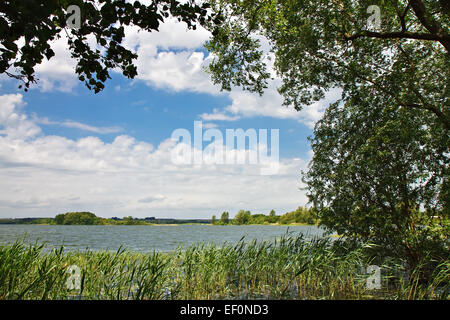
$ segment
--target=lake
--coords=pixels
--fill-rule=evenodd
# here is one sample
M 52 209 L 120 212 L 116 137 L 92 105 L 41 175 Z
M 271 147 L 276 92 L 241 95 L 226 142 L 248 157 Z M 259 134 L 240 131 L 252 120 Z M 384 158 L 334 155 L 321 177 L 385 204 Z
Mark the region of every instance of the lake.
M 88 247 L 93 250 L 117 250 L 121 245 L 127 249 L 141 252 L 154 251 L 171 251 L 180 246 L 186 247 L 192 244 L 203 242 L 221 244 L 226 243 L 237 243 L 243 236 L 246 242 L 254 239 L 261 240 L 273 240 L 289 233 L 292 237 L 303 233 L 306 238 L 323 236 L 324 230 L 315 226 L 268 226 L 261 225 L 239 226 L 186 225 L 162 226 L 70 226 L 60 225 L 56 226 L 38 225 L 0 225 L 0 245 L 8 244 L 24 238 L 26 243 L 33 243 L 37 241 L 45 243 L 47 249 L 63 246 L 68 250 L 83 250 Z

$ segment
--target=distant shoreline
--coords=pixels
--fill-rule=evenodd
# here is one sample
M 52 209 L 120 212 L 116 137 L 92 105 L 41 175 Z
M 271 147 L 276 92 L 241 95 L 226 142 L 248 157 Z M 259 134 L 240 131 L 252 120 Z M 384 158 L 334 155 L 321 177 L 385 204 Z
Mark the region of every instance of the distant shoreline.
M 61 214 L 57 214 L 54 218 L 48 217 L 22 218 L 0 218 L 0 224 L 9 225 L 15 224 L 36 225 L 144 225 L 151 226 L 155 225 L 166 226 L 173 226 L 185 224 L 190 225 L 254 225 L 285 226 L 309 226 L 318 225 L 319 221 L 315 216 L 315 210 L 299 207 L 294 211 L 286 213 L 283 215 L 276 215 L 273 209 L 268 215 L 260 214 L 251 215 L 250 211 L 240 210 L 233 218 L 229 218 L 229 212 L 222 212 L 220 219 L 216 219 L 214 214 L 211 219 L 187 219 L 165 218 L 157 218 L 153 216 L 142 218 L 136 218 L 131 216 L 127 216 L 122 218 L 115 217 L 107 218 L 100 217 L 91 212 L 69 212 Z
M 24 225 L 47 226 L 169 226 L 192 225 L 215 226 L 221 226 L 225 227 L 230 226 L 319 226 L 316 224 L 297 223 L 283 224 L 279 223 L 263 224 L 225 224 L 197 223 L 174 223 L 170 224 L 158 223 L 147 223 L 131 225 L 123 224 L 61 224 L 39 223 L 1 223 L 0 221 L 0 225 Z

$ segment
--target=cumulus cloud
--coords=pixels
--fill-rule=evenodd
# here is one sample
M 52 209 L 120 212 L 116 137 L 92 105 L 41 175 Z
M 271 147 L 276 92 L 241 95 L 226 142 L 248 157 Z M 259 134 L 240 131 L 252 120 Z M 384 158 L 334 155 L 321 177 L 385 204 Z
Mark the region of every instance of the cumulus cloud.
M 206 121 L 233 121 L 245 118 L 259 117 L 263 116 L 281 119 L 294 119 L 312 129 L 315 122 L 320 119 L 327 105 L 339 98 L 340 90 L 331 90 L 324 100 L 306 107 L 300 112 L 282 106 L 282 98 L 278 93 L 276 88 L 280 85 L 280 80 L 276 76 L 273 68 L 274 56 L 270 52 L 270 45 L 264 37 L 258 37 L 265 53 L 265 60 L 271 74 L 276 79 L 269 82 L 269 86 L 262 97 L 257 94 L 244 91 L 239 88 L 233 88 L 231 92 L 221 92 L 217 86 L 213 85 L 205 70 L 213 57 L 203 47 L 204 42 L 209 39 L 210 33 L 200 26 L 197 30 L 188 30 L 185 24 L 179 22 L 175 19 L 170 18 L 161 24 L 158 32 L 149 32 L 140 30 L 134 26 L 129 26 L 125 28 L 124 46 L 138 53 L 138 58 L 136 62 L 138 75 L 134 81 L 142 81 L 148 85 L 157 88 L 181 93 L 186 91 L 216 95 L 227 95 L 232 102 L 221 110 L 213 110 L 213 112 L 200 114 L 200 118 Z M 56 55 L 49 61 L 45 61 L 35 68 L 39 79 L 38 86 L 42 92 L 56 90 L 70 92 L 79 83 L 74 72 L 75 62 L 71 57 L 68 49 L 66 35 L 51 43 Z M 114 89 L 118 91 L 123 90 L 119 84 Z M 89 37 L 90 44 L 95 46 L 95 41 Z
M 134 26 L 127 26 L 125 30 L 126 36 L 123 43 L 125 47 L 137 52 L 139 56 L 136 63 L 138 70 L 137 80 L 141 80 L 154 87 L 177 91 L 186 90 L 204 93 L 219 94 L 219 90 L 213 85 L 203 70 L 210 61 L 210 57 L 203 48 L 203 44 L 209 37 L 209 32 L 200 27 L 195 30 L 188 30 L 186 24 L 178 22 L 175 18 L 168 18 L 160 27 L 158 32 L 149 32 L 140 30 Z M 51 47 L 56 54 L 49 60 L 44 59 L 42 63 L 36 66 L 37 88 L 43 92 L 56 91 L 71 92 L 76 85 L 80 84 L 75 73 L 76 60 L 71 57 L 67 41 L 67 35 L 61 33 L 61 37 L 50 42 Z M 91 47 L 101 49 L 97 44 L 94 37 L 88 35 L 88 42 Z M 22 44 L 25 40 L 19 39 L 18 46 Z M 117 85 L 114 90 L 119 91 L 121 87 Z M 10 78 L 2 77 L 2 82 Z M 115 72 L 122 72 L 118 68 Z
M 266 53 L 265 60 L 271 74 L 276 79 L 269 82 L 269 86 L 263 96 L 245 91 L 239 88 L 233 88 L 231 92 L 221 93 L 218 87 L 213 84 L 205 70 L 213 58 L 211 54 L 205 53 L 202 47 L 204 42 L 209 39 L 210 33 L 201 27 L 195 31 L 186 29 L 184 25 L 173 20 L 169 20 L 161 25 L 160 31 L 151 33 L 139 32 L 137 28 L 132 27 L 126 29 L 126 45 L 138 52 L 137 66 L 139 74 L 137 78 L 152 86 L 178 92 L 183 91 L 191 91 L 216 95 L 225 93 L 230 99 L 232 103 L 221 110 L 215 109 L 210 113 L 204 113 L 198 116 L 204 121 L 234 121 L 244 118 L 258 117 L 262 116 L 283 119 L 294 119 L 310 128 L 312 128 L 330 102 L 334 102 L 340 93 L 339 89 L 331 91 L 324 100 L 306 107 L 299 113 L 292 108 L 282 107 L 283 98 L 278 94 L 277 87 L 281 84 L 273 69 L 274 56 L 270 54 L 270 45 L 264 37 L 258 37 L 263 49 Z
M 0 119 L 0 134 L 5 135 L 12 140 L 19 139 L 26 139 L 40 133 L 40 128 L 24 114 L 20 111 L 25 104 L 22 95 L 18 94 L 7 94 L 1 96 Z
M 269 85 L 263 96 L 256 94 L 244 91 L 238 88 L 234 88 L 229 94 L 232 103 L 220 110 L 215 108 L 212 113 L 205 113 L 198 115 L 202 120 L 236 121 L 243 118 L 262 117 L 260 116 L 282 119 L 293 119 L 306 126 L 312 129 L 317 121 L 322 117 L 325 110 L 329 104 L 340 98 L 341 90 L 337 89 L 330 90 L 321 101 L 312 104 L 304 107 L 301 111 L 297 111 L 291 107 L 283 106 L 283 99 L 277 91 L 277 87 L 280 83 L 279 80 L 272 80 Z
M 0 123 L 2 130 L 0 137 L 0 216 L 52 216 L 62 212 L 77 210 L 90 210 L 103 217 L 132 215 L 138 217 L 152 216 L 189 217 L 200 217 L 207 218 L 224 210 L 235 212 L 242 208 L 257 212 L 267 212 L 273 208 L 279 212 L 290 210 L 306 202 L 304 191 L 299 190 L 300 184 L 299 171 L 306 166 L 306 161 L 301 159 L 281 159 L 278 174 L 267 176 L 261 175 L 259 166 L 250 164 L 234 165 L 223 165 L 211 163 L 177 165 L 172 162 L 172 154 L 177 142 L 167 138 L 156 147 L 127 135 L 119 135 L 109 144 L 96 137 L 90 136 L 76 140 L 54 135 L 44 135 L 35 121 L 25 113 L 22 95 L 0 95 Z M 234 155 L 252 150 L 223 150 Z
M 174 20 L 169 20 L 161 25 L 160 31 L 151 33 L 139 32 L 137 28 L 126 28 L 126 45 L 130 48 L 137 50 L 139 57 L 137 61 L 139 75 L 137 79 L 141 80 L 151 86 L 179 92 L 188 91 L 217 95 L 222 94 L 227 95 L 232 103 L 221 110 L 215 109 L 210 113 L 203 113 L 198 116 L 204 121 L 234 121 L 244 118 L 260 117 L 262 116 L 283 119 L 294 119 L 312 129 L 316 121 L 320 119 L 329 103 L 339 99 L 340 90 L 331 90 L 323 100 L 306 107 L 302 111 L 298 112 L 293 109 L 282 106 L 283 98 L 279 95 L 277 88 L 281 83 L 273 69 L 274 57 L 270 52 L 270 45 L 264 37 L 258 37 L 265 53 L 265 61 L 274 80 L 269 81 L 269 86 L 263 96 L 245 91 L 239 88 L 233 88 L 231 92 L 224 93 L 219 90 L 218 86 L 213 85 L 205 70 L 213 58 L 212 54 L 205 53 L 202 47 L 204 42 L 209 39 L 210 33 L 201 27 L 195 31 L 186 29 L 185 25 Z
M 167 19 L 160 27 L 159 32 L 143 32 L 135 27 L 127 27 L 125 31 L 126 35 L 124 45 L 131 49 L 136 50 L 138 57 L 136 62 L 138 73 L 137 79 L 141 80 L 150 85 L 159 88 L 175 91 L 180 91 L 184 90 L 203 93 L 215 94 L 219 94 L 219 90 L 212 84 L 204 70 L 211 59 L 209 55 L 202 48 L 203 44 L 209 37 L 209 32 L 202 28 L 195 30 L 188 30 L 185 24 L 179 22 L 175 19 Z

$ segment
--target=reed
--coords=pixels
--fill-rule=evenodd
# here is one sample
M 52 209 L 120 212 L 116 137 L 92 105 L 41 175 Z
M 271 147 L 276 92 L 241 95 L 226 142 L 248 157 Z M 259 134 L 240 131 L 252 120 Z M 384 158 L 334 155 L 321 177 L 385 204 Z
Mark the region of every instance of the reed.
M 420 270 L 415 270 L 405 279 L 401 260 L 395 259 L 385 259 L 382 268 L 382 290 L 369 290 L 366 285 L 368 275 L 361 271 L 374 261 L 367 252 L 368 245 L 350 249 L 338 242 L 323 238 L 310 240 L 286 235 L 272 242 L 240 241 L 234 244 L 226 243 L 220 245 L 203 243 L 165 253 L 157 252 L 139 253 L 120 248 L 116 251 L 65 251 L 63 247 L 49 251 L 41 244 L 26 245 L 23 241 L 0 247 L 0 299 L 112 299 L 116 300 L 131 299 L 449 299 L 450 263 L 446 261 L 438 265 L 430 281 L 425 284 L 417 281 Z M 78 286 L 72 288 L 67 281 L 78 275 Z M 67 273 L 71 266 L 76 266 L 77 275 Z

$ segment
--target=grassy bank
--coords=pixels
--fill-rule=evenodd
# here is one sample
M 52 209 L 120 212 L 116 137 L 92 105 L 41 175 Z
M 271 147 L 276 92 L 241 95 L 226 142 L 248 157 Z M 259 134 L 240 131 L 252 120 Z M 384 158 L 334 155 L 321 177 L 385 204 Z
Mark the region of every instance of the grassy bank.
M 87 250 L 82 252 L 64 252 L 63 248 L 44 253 L 42 245 L 27 246 L 21 243 L 0 247 L 0 299 L 67 299 L 71 298 L 96 299 L 292 299 L 447 299 L 450 273 L 450 262 L 441 263 L 436 269 L 429 283 L 416 283 L 414 271 L 408 280 L 404 279 L 404 271 L 401 266 L 401 261 L 386 259 L 382 265 L 366 254 L 368 246 L 349 250 L 337 241 L 333 243 L 324 239 L 307 241 L 302 238 L 284 237 L 274 242 L 257 242 L 226 244 L 222 246 L 202 244 L 168 253 L 136 253 L 121 249 L 116 252 L 96 252 Z M 378 263 L 382 271 L 382 290 L 369 290 L 366 285 L 368 275 L 362 272 L 365 266 Z M 72 279 L 79 270 L 79 289 L 68 290 L 67 281 Z M 71 266 L 75 274 L 71 276 L 67 273 Z

